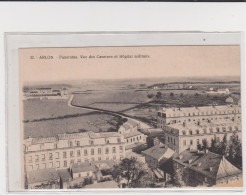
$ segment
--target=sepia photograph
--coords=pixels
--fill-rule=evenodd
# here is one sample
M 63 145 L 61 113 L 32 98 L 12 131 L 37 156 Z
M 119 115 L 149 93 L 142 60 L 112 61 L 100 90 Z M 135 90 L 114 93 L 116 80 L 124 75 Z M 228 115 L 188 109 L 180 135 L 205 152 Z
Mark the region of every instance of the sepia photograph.
M 240 45 L 161 45 L 159 46 L 104 46 L 61 48 L 20 48 L 18 52 L 19 56 L 21 149 L 22 187 L 26 190 L 65 189 L 97 189 L 162 188 L 173 189 L 188 188 L 212 188 L 243 187 L 242 150 L 241 93 L 241 85 L 240 68 L 241 64 Z

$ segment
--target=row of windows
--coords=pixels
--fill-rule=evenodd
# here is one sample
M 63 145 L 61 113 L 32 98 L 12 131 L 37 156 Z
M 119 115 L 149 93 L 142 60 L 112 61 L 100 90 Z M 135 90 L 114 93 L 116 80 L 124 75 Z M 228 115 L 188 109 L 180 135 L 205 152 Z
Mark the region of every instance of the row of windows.
M 199 116 L 210 115 L 225 114 L 231 114 L 240 113 L 240 110 L 230 110 L 228 111 L 216 111 L 212 112 L 214 111 L 201 112 L 185 113 L 179 114 L 181 113 L 173 114 L 168 114 L 168 117 L 172 117 L 187 116 Z
M 138 138 L 137 136 L 135 140 L 135 136 L 134 138 L 131 138 L 127 139 L 127 143 L 131 142 L 130 143 L 137 141 L 139 141 L 143 138 L 140 136 Z
M 49 152 L 48 157 L 49 160 L 58 159 L 60 158 L 60 152 L 56 152 L 53 154 L 54 153 L 50 153 Z M 41 154 L 41 156 L 39 155 L 35 155 L 35 162 L 38 162 L 39 160 L 40 157 L 42 162 L 46 160 L 46 156 L 45 154 Z M 62 152 L 62 158 L 67 158 L 67 152 L 66 151 Z M 95 150 L 93 147 L 90 151 L 90 155 L 95 155 Z M 98 148 L 97 153 L 99 155 L 103 154 L 102 153 L 102 149 L 100 148 Z M 74 151 L 70 151 L 69 155 L 71 156 L 69 157 L 73 157 L 75 156 Z M 80 157 L 81 155 L 81 150 L 77 150 L 77 157 Z M 87 156 L 88 154 L 88 150 L 86 149 L 84 149 L 84 156 Z M 105 154 L 109 154 L 110 152 L 109 153 L 109 148 L 105 148 Z M 112 147 L 112 153 L 116 153 L 116 147 Z M 119 146 L 120 153 L 121 152 L 123 152 L 123 146 Z M 32 156 L 29 156 L 28 159 L 29 162 L 32 162 Z
M 81 141 L 76 141 L 75 143 L 72 141 L 69 142 L 69 147 L 79 146 L 77 147 L 82 146 L 80 142 Z M 94 145 L 94 141 L 92 140 L 89 141 L 90 145 Z M 40 149 L 44 149 L 44 144 L 40 144 Z M 121 139 L 119 138 L 117 138 L 117 142 L 120 143 L 121 141 Z M 57 148 L 57 143 L 54 143 L 54 148 Z M 110 143 L 109 140 L 106 140 L 106 143 L 109 144 Z
M 62 161 L 56 161 L 55 163 L 51 162 L 47 163 L 35 164 L 36 169 L 51 168 L 67 168 L 68 166 L 68 161 L 66 160 Z M 100 161 L 103 159 L 100 157 L 96 158 L 98 159 L 93 158 L 89 159 L 86 158 L 84 161 L 85 162 L 94 161 L 96 160 Z M 29 170 L 33 170 L 34 168 L 34 166 L 33 165 L 29 165 Z M 75 161 L 74 160 L 70 160 L 70 164 L 75 163 Z M 111 159 L 115 160 L 117 159 L 116 156 L 112 156 L 114 157 Z M 81 159 L 78 159 L 77 163 L 81 163 Z M 123 159 L 123 155 L 121 155 L 120 158 L 120 160 Z M 106 157 L 106 160 L 110 160 L 110 158 L 108 157 Z
M 203 129 L 203 133 L 201 130 L 195 130 L 196 135 L 197 134 L 208 133 L 218 132 L 217 133 L 221 132 L 225 132 L 228 131 L 232 132 L 233 130 L 232 126 L 228 126 L 230 127 L 221 127 L 220 129 L 220 127 L 205 129 Z M 187 133 L 187 131 L 183 130 L 182 133 L 182 135 L 186 135 Z M 234 128 L 234 131 L 238 131 L 238 127 L 236 125 Z M 193 131 L 191 130 L 189 130 L 189 135 L 192 135 L 193 133 Z M 214 131 L 215 130 L 217 131 Z

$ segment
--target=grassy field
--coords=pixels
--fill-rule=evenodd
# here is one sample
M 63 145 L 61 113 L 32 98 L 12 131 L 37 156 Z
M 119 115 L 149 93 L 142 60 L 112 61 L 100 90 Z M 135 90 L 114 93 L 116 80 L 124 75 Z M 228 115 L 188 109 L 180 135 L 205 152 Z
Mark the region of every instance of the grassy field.
M 28 120 L 29 121 L 46 118 L 54 118 L 69 115 L 77 114 L 88 113 L 89 111 L 68 107 L 67 100 L 44 100 L 34 99 L 30 99 L 23 102 L 24 114 L 24 120 L 26 121 Z
M 109 131 L 116 131 L 121 124 L 121 118 L 119 117 L 109 115 L 100 113 L 93 112 L 88 114 L 81 117 L 76 117 L 70 118 L 49 120 L 33 122 L 24 123 L 24 135 L 26 139 L 28 136 L 35 137 L 45 137 L 56 136 L 57 134 L 64 133 L 68 133 L 84 131 L 92 131 L 96 132 Z

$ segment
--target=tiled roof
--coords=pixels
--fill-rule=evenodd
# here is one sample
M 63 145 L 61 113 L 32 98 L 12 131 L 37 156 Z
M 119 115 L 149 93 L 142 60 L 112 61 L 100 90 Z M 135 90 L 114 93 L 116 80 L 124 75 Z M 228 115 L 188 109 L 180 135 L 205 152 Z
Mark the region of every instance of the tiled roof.
M 101 189 L 106 188 L 119 188 L 117 183 L 114 181 L 104 181 L 106 182 L 102 182 L 88 185 L 85 186 L 86 189 L 90 188 L 94 189 L 92 188 L 103 188 Z
M 162 160 L 160 159 L 164 158 L 168 159 L 172 157 L 174 153 L 174 151 L 167 147 L 162 144 L 157 144 L 159 145 L 156 145 L 144 151 L 141 152 L 145 155 L 147 155 L 157 160 Z
M 137 131 L 134 131 L 127 133 L 124 134 L 124 138 L 128 138 L 133 137 L 138 135 L 142 135 L 142 133 L 136 130 Z
M 130 129 L 130 125 L 126 123 L 125 123 L 122 125 L 125 129 L 126 130 Z
M 71 170 L 72 168 L 73 173 L 85 172 L 90 171 L 95 171 L 95 165 L 91 164 L 87 162 L 83 162 L 85 163 L 77 164 L 79 163 L 73 163 L 71 166 Z
M 133 120 L 129 119 L 128 119 L 127 123 L 128 123 L 134 127 L 135 127 L 139 124 Z
M 60 178 L 61 178 L 62 182 L 67 182 L 71 180 L 72 178 L 68 170 L 69 169 L 58 169 L 57 171 Z
M 208 176 L 216 179 L 229 176 L 232 175 L 241 173 L 242 172 L 229 162 L 222 156 L 208 151 L 207 153 L 202 152 L 198 153 L 197 151 L 184 150 L 186 151 L 181 152 L 177 158 L 176 156 L 173 160 L 177 162 L 186 166 L 187 167 L 204 174 Z
M 53 168 L 48 168 L 46 169 L 41 169 L 29 172 L 28 173 L 28 184 L 32 184 L 44 182 L 48 181 L 52 181 L 59 180 L 59 176 L 57 171 Z

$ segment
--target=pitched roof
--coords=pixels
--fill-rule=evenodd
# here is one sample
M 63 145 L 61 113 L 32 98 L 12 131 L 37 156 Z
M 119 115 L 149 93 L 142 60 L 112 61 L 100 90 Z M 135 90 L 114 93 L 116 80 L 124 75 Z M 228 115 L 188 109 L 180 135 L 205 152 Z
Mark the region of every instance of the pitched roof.
M 127 123 L 128 123 L 134 127 L 135 127 L 139 124 L 133 120 L 129 119 L 128 119 Z
M 102 161 L 96 161 L 92 163 L 97 167 L 98 167 L 99 170 L 110 169 L 112 169 L 114 166 L 115 165 L 117 164 L 116 161 L 112 160 L 106 160 Z
M 95 165 L 91 164 L 87 162 L 83 162 L 85 163 L 79 163 L 81 164 L 75 163 L 74 162 L 71 166 L 71 170 L 72 168 L 73 173 L 85 172 L 90 171 L 95 171 Z
M 144 151 L 141 152 L 145 155 L 146 155 L 150 156 L 155 159 L 158 160 L 162 159 L 163 158 L 169 159 L 170 158 L 173 156 L 174 152 L 173 150 L 167 147 L 162 144 L 157 144 L 159 145 L 156 145 Z
M 57 171 L 60 178 L 61 178 L 62 182 L 67 182 L 71 180 L 72 178 L 68 170 L 69 169 L 58 169 Z
M 87 185 L 86 184 L 85 188 L 119 188 L 117 183 L 114 181 L 107 181 L 103 182 L 93 184 Z
M 217 179 L 241 173 L 242 172 L 238 169 L 228 161 L 221 155 L 208 151 L 207 153 L 205 152 L 200 152 L 194 151 L 186 150 L 177 155 L 179 156 L 173 159 L 173 160 L 181 164 L 182 164 L 191 169 L 199 172 L 213 178 Z
M 138 135 L 142 135 L 142 133 L 136 130 L 137 131 L 132 131 L 128 133 L 126 133 L 124 134 L 124 138 L 126 138 L 133 137 Z
M 50 181 L 58 180 L 59 178 L 58 172 L 53 168 L 48 168 L 46 169 L 41 169 L 29 172 L 28 173 L 28 184 L 32 184 L 39 183 L 43 182 Z

